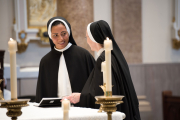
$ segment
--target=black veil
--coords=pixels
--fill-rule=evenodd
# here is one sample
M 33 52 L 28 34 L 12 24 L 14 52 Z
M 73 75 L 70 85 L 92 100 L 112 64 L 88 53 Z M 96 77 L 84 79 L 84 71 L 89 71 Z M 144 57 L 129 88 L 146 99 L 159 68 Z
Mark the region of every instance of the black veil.
M 110 28 L 107 22 L 102 20 L 97 21 L 92 23 L 90 23 L 90 32 L 96 42 L 102 44 L 104 43 L 104 41 L 107 37 L 112 40 L 113 46 L 113 50 L 111 52 L 117 61 L 117 63 L 120 69 L 120 71 L 122 75 L 122 80 L 117 80 L 120 82 L 118 83 L 123 83 L 124 88 L 125 92 L 125 96 L 132 110 L 133 116 L 139 116 L 137 112 L 138 111 L 140 111 L 136 109 L 139 107 L 139 103 L 137 97 L 134 87 L 131 77 L 128 65 L 125 59 L 123 54 L 117 44 L 113 36 Z

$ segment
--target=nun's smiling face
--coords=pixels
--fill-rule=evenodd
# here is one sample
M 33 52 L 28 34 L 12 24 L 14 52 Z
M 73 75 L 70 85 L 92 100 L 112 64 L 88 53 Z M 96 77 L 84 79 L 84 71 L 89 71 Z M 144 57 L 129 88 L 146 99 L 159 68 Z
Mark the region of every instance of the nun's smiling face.
M 69 35 L 67 31 L 65 26 L 63 24 L 59 24 L 57 25 L 52 27 L 51 30 L 51 36 L 52 40 L 55 45 L 56 48 L 58 49 L 62 49 L 66 47 L 69 41 Z

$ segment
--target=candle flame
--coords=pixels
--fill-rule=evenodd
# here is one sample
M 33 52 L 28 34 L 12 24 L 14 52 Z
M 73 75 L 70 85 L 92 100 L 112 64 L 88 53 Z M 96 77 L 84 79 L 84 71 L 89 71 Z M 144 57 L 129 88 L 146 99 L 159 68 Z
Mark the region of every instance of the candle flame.
M 108 36 L 106 39 L 109 40 Z
M 66 98 L 64 99 L 62 100 L 69 100 Z
M 14 41 L 12 40 L 14 39 L 10 38 L 11 41 Z

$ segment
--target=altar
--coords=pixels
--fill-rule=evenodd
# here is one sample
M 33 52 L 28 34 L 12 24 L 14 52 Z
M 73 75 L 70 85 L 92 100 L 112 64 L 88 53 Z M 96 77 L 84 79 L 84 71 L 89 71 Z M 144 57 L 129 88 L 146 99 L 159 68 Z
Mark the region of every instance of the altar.
M 40 107 L 33 106 L 37 104 L 37 103 L 28 102 L 29 106 L 25 107 L 22 107 L 22 115 L 18 117 L 18 120 L 63 120 L 63 111 L 61 107 L 45 107 L 47 108 Z M 69 120 L 107 120 L 107 115 L 105 112 L 99 113 L 98 114 L 98 109 L 85 108 L 75 107 L 71 107 L 69 111 Z M 115 111 L 117 112 L 113 112 L 112 116 L 112 120 L 122 120 L 125 118 L 125 114 L 121 112 Z M 10 120 L 11 118 L 6 116 L 7 109 L 5 108 L 0 108 L 0 120 Z

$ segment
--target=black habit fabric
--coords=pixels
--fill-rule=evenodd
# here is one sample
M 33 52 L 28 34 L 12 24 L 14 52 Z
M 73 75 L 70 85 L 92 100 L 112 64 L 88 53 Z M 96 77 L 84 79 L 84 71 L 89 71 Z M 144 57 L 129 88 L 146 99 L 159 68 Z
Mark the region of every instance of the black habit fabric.
M 101 20 L 96 22 L 91 23 L 90 27 L 90 31 L 92 35 L 96 42 L 103 44 L 105 39 L 107 37 L 112 40 L 113 45 L 113 49 L 111 52 L 111 56 L 112 76 L 112 85 L 114 85 L 112 89 L 112 94 L 115 95 L 121 95 L 125 96 L 123 99 L 123 103 L 117 106 L 117 111 L 120 111 L 126 114 L 126 116 L 125 120 L 140 120 L 139 105 L 139 103 L 137 97 L 130 74 L 128 65 L 125 59 L 112 34 L 109 26 L 106 21 Z M 101 71 L 101 63 L 106 60 L 105 59 L 105 52 L 103 52 L 97 59 L 97 61 L 94 68 L 87 81 L 81 93 L 81 95 L 79 105 L 82 107 L 99 108 L 99 105 L 95 104 L 95 96 L 104 95 L 103 91 L 102 90 L 99 86 L 99 85 L 103 85 L 103 74 Z
M 94 67 L 94 59 L 90 53 L 86 50 L 85 49 L 78 46 L 76 44 L 72 36 L 72 31 L 69 38 L 69 42 L 73 43 L 72 44 L 67 50 L 63 51 L 63 53 L 65 60 L 69 76 L 71 85 L 72 92 L 81 92 L 91 72 Z M 48 53 L 41 59 L 39 67 L 39 73 L 37 85 L 36 94 L 36 102 L 40 102 L 42 98 L 44 98 L 59 97 L 57 96 L 58 88 L 58 74 L 60 57 L 62 54 L 62 52 L 56 51 L 54 48 L 54 44 L 50 38 L 49 37 L 51 46 L 51 51 Z M 60 17 L 56 17 L 49 20 L 48 25 L 50 24 L 50 20 L 51 21 L 54 19 L 63 19 L 68 25 L 70 29 L 70 25 L 64 18 Z

